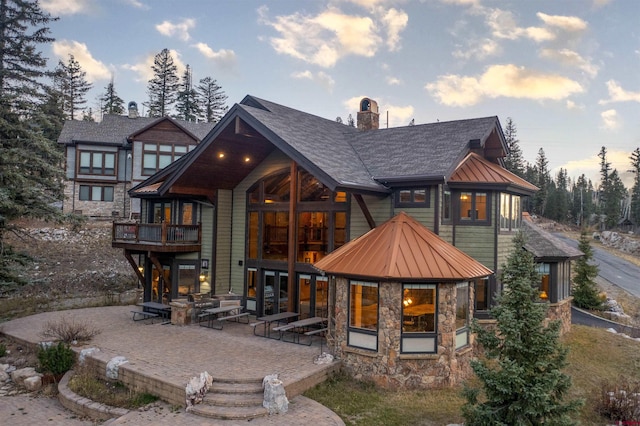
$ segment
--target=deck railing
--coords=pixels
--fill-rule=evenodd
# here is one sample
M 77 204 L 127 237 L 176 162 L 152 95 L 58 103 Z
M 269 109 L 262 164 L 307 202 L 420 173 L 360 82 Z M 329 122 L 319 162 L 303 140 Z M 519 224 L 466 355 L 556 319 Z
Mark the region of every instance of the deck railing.
M 200 244 L 201 240 L 201 229 L 200 224 L 194 225 L 176 225 L 164 223 L 158 224 L 122 223 L 118 223 L 114 222 L 112 230 L 112 241 L 125 242 L 129 242 L 137 244 L 152 244 L 171 245 L 194 244 Z

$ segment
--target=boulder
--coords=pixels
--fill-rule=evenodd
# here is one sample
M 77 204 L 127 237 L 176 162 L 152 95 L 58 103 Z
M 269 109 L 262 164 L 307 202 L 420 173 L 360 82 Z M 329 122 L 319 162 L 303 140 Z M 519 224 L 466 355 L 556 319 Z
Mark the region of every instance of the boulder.
M 23 382 L 25 387 L 27 391 L 34 392 L 40 390 L 42 387 L 42 378 L 39 376 L 32 376 L 32 377 L 25 378 Z
M 123 356 L 116 356 L 109 361 L 106 366 L 106 377 L 109 379 L 117 380 L 118 376 L 119 366 L 129 361 Z
M 264 397 L 262 406 L 268 410 L 269 414 L 284 413 L 288 412 L 288 401 L 284 387 L 283 382 L 277 378 L 277 375 L 268 375 L 263 379 Z
M 38 376 L 40 374 L 36 372 L 34 368 L 30 367 L 15 370 L 10 373 L 12 381 L 16 384 L 22 386 L 24 385 L 24 380 L 29 377 Z
M 192 377 L 185 388 L 186 398 L 186 409 L 189 410 L 196 404 L 201 402 L 213 383 L 213 378 L 209 373 L 205 371 L 198 376 Z

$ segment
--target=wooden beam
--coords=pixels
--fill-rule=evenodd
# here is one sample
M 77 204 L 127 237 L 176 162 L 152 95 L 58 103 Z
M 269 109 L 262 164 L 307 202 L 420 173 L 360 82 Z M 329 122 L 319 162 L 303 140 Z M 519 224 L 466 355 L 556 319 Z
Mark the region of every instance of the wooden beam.
M 371 229 L 375 228 L 376 226 L 375 222 L 361 194 L 353 194 L 353 195 L 357 202 L 361 210 L 365 217 L 370 228 Z
M 288 292 L 288 312 L 295 312 L 296 308 L 295 285 L 295 264 L 297 251 L 296 248 L 296 228 L 297 219 L 296 215 L 297 205 L 297 164 L 292 159 L 291 163 L 290 174 L 291 174 L 290 181 L 289 223 L 288 232 L 288 278 L 287 282 Z M 279 295 L 275 294 L 276 300 L 278 300 Z
M 162 278 L 164 282 L 165 281 L 166 281 L 168 285 L 170 290 L 169 293 L 171 296 L 173 290 L 171 282 L 171 278 L 170 276 L 165 278 L 163 271 L 164 273 L 164 271 L 162 266 L 158 259 L 153 252 L 148 252 L 148 253 L 147 257 L 151 260 L 153 264 L 158 271 L 159 275 L 159 279 Z
M 134 270 L 138 279 L 141 284 L 142 288 L 144 288 L 145 282 L 144 277 L 140 271 L 139 269 L 139 265 L 136 264 L 130 253 L 127 249 L 124 249 L 124 255 L 126 259 L 127 259 Z

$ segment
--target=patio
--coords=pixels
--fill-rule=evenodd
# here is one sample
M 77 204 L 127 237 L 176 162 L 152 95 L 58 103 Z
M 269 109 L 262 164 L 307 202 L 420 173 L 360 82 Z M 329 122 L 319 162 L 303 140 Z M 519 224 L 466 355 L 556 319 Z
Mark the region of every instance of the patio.
M 223 330 L 213 330 L 193 324 L 188 326 L 163 325 L 146 321 L 133 321 L 131 314 L 132 306 L 112 306 L 43 313 L 7 322 L 2 325 L 2 333 L 28 343 L 35 344 L 43 340 L 40 334 L 46 323 L 65 317 L 84 323 L 102 331 L 88 344 L 77 346 L 76 350 L 95 347 L 100 350 L 91 355 L 91 361 L 101 366 L 116 356 L 124 356 L 129 362 L 121 366 L 121 374 L 124 381 L 146 388 L 171 404 L 183 406 L 185 397 L 184 389 L 189 379 L 206 371 L 216 380 L 242 380 L 261 379 L 268 374 L 277 374 L 284 384 L 287 391 L 287 397 L 291 399 L 323 380 L 339 366 L 338 362 L 328 365 L 314 365 L 314 358 L 320 354 L 320 346 L 317 342 L 310 346 L 298 345 L 254 335 L 252 326 L 242 323 L 229 322 Z

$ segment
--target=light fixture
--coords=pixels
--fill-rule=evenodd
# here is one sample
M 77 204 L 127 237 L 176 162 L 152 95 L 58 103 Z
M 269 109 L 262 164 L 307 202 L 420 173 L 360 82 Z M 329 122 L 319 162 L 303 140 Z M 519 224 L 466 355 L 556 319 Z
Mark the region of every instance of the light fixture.
M 218 154 L 219 159 L 220 158 L 221 159 L 225 157 L 225 154 L 221 152 Z
M 245 160 L 245 164 L 246 163 L 250 162 L 250 157 L 245 157 L 244 162 Z
M 144 267 L 142 266 L 138 266 L 138 271 L 141 273 L 139 274 L 144 274 Z
M 412 299 L 410 298 L 405 298 L 403 302 L 404 306 L 406 307 L 412 304 Z
M 204 282 L 206 279 L 206 275 L 205 273 L 201 273 L 199 276 L 199 280 L 200 282 Z
M 547 298 L 548 300 L 548 295 L 546 291 L 544 290 L 542 290 L 539 294 L 540 299 L 546 300 Z

